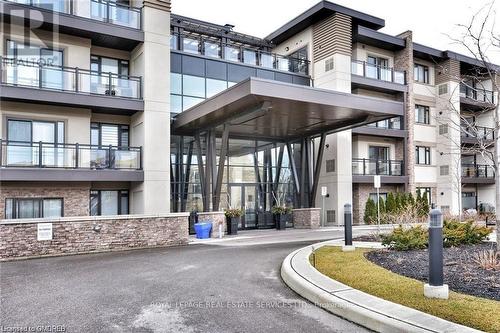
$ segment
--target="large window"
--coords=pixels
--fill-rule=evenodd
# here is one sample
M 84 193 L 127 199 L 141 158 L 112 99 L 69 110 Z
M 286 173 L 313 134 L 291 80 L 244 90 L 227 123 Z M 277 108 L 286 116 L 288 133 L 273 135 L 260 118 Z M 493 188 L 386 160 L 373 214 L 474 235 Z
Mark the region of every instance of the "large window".
M 8 198 L 5 202 L 5 219 L 39 218 L 62 217 L 63 215 L 63 198 Z
M 129 126 L 127 125 L 108 124 L 98 123 L 91 123 L 91 145 L 102 146 L 112 146 L 129 147 Z
M 429 68 L 430 67 L 419 64 L 414 63 L 414 80 L 417 82 L 429 84 L 430 83 L 429 78 Z
M 427 106 L 419 105 L 415 105 L 415 119 L 416 123 L 425 124 L 430 124 L 430 108 Z
M 90 193 L 90 216 L 121 215 L 125 215 L 129 213 L 129 194 L 128 190 L 92 190 Z
M 430 147 L 420 146 L 416 146 L 416 163 L 418 164 L 425 165 L 429 165 L 431 164 Z

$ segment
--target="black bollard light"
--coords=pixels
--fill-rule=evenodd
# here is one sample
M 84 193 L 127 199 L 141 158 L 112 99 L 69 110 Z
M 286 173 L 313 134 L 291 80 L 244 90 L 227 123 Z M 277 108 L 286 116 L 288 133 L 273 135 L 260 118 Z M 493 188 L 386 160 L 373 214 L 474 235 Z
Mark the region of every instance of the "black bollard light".
M 344 223 L 345 231 L 344 229 L 345 239 L 345 244 L 342 248 L 342 251 L 347 252 L 356 250 L 352 243 L 352 206 L 349 204 L 345 204 L 344 207 Z
M 443 263 L 443 217 L 442 212 L 438 209 L 432 209 L 429 216 L 429 245 L 428 249 L 429 253 L 429 283 L 424 285 L 424 296 L 431 298 L 435 298 L 448 299 L 448 286 L 444 284 Z

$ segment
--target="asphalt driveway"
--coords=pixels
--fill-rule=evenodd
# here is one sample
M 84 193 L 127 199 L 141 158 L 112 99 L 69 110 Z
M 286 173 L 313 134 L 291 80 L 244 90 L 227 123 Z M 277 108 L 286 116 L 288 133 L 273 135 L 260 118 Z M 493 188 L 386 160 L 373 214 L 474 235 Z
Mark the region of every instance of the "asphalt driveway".
M 256 241 L 252 234 L 245 239 L 208 244 L 199 244 L 182 247 L 19 261 L 0 264 L 1 293 L 0 298 L 0 325 L 4 330 L 14 327 L 50 327 L 68 332 L 365 332 L 366 330 L 324 311 L 305 301 L 288 288 L 279 277 L 280 265 L 285 256 L 293 250 L 321 239 L 341 237 L 341 230 L 306 237 L 307 240 L 295 241 L 289 235 L 286 242 L 274 242 L 272 237 L 263 242 Z

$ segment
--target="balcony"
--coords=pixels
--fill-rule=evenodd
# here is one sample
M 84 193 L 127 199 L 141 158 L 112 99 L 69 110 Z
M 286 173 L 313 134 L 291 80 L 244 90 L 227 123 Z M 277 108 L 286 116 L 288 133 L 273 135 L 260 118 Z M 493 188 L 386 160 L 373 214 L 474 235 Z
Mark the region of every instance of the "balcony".
M 0 140 L 0 167 L 2 180 L 24 180 L 85 181 L 139 181 L 143 179 L 142 164 L 141 160 L 142 147 L 95 146 L 82 144 L 59 144 L 39 142 L 9 141 Z
M 474 88 L 464 83 L 460 83 L 460 102 L 468 107 L 468 108 L 476 110 L 486 110 L 495 108 L 495 99 L 494 92 L 489 90 Z
M 382 183 L 391 184 L 403 184 L 407 182 L 408 177 L 404 176 L 404 163 L 400 160 L 378 160 L 358 158 L 353 158 L 352 163 L 353 183 L 373 183 L 373 176 L 378 175 L 382 176 L 381 179 Z
M 489 165 L 475 164 L 462 164 L 461 169 L 462 183 L 468 183 L 472 184 L 476 183 L 493 184 L 495 181 L 495 173 L 494 168 Z
M 353 88 L 369 88 L 377 91 L 393 93 L 396 92 L 402 92 L 406 91 L 406 75 L 405 71 L 401 71 L 388 67 L 386 67 L 370 64 L 363 61 L 356 60 L 352 60 L 351 65 L 351 79 Z
M 493 145 L 495 137 L 495 133 L 494 128 L 491 128 L 479 126 L 463 126 L 461 129 L 461 136 L 462 140 L 461 140 L 463 144 L 477 144 L 481 143 L 485 144 L 489 143 Z
M 204 56 L 209 58 L 220 59 L 230 62 L 243 64 L 260 68 L 304 75 L 305 76 L 309 75 L 310 60 L 297 58 L 279 55 L 274 53 L 263 51 L 256 48 L 251 48 L 233 44 L 223 43 L 219 41 L 214 41 L 214 39 L 206 39 L 201 36 L 175 33 L 173 32 L 171 36 L 170 50 L 179 51 L 190 54 Z
M 50 32 L 57 31 L 62 34 L 72 35 L 91 39 L 93 45 L 125 50 L 130 51 L 140 43 L 144 41 L 144 34 L 141 30 L 142 14 L 142 9 L 129 6 L 114 1 L 96 0 L 68 1 L 64 0 L 0 0 L 2 16 L 31 21 L 31 25 Z
M 382 136 L 398 138 L 406 138 L 406 131 L 403 130 L 402 117 L 395 117 L 390 119 L 380 121 L 361 127 L 354 128 L 351 133 L 357 134 L 377 136 Z
M 91 107 L 98 112 L 101 107 L 105 112 L 109 109 L 117 109 L 120 114 L 127 113 L 131 114 L 137 111 L 143 110 L 141 87 L 141 77 L 128 76 L 109 73 L 104 73 L 71 67 L 55 66 L 40 61 L 36 62 L 10 58 L 2 58 L 0 64 L 1 82 L 2 86 L 1 97 L 6 100 L 10 99 L 41 102 L 48 104 L 58 104 Z M 33 93 L 33 88 L 45 92 L 39 93 Z M 91 96 L 96 98 L 87 98 Z

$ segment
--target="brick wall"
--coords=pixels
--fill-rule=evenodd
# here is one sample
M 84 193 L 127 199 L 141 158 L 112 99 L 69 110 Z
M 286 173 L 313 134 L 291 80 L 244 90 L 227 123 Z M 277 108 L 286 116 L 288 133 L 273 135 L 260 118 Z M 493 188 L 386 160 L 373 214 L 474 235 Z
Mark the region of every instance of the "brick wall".
M 0 260 L 4 260 L 37 257 L 115 251 L 141 248 L 162 247 L 188 244 L 188 213 L 177 213 L 159 216 L 143 216 L 139 215 L 103 217 L 87 217 L 52 219 L 0 220 Z M 53 233 L 53 240 L 37 241 L 37 227 L 39 222 L 46 223 L 52 223 Z M 96 231 L 95 225 L 101 230 Z
M 85 184 L 65 185 L 44 184 L 36 185 L 31 185 L 24 183 L 19 183 L 11 184 L 3 183 L 0 187 L 0 219 L 5 218 L 5 199 L 10 198 L 63 198 L 63 213 L 65 217 L 80 216 L 89 216 L 89 197 L 90 185 Z
M 320 218 L 321 208 L 303 208 L 299 209 L 293 209 L 293 218 L 294 228 L 299 229 L 314 229 L 320 227 Z

